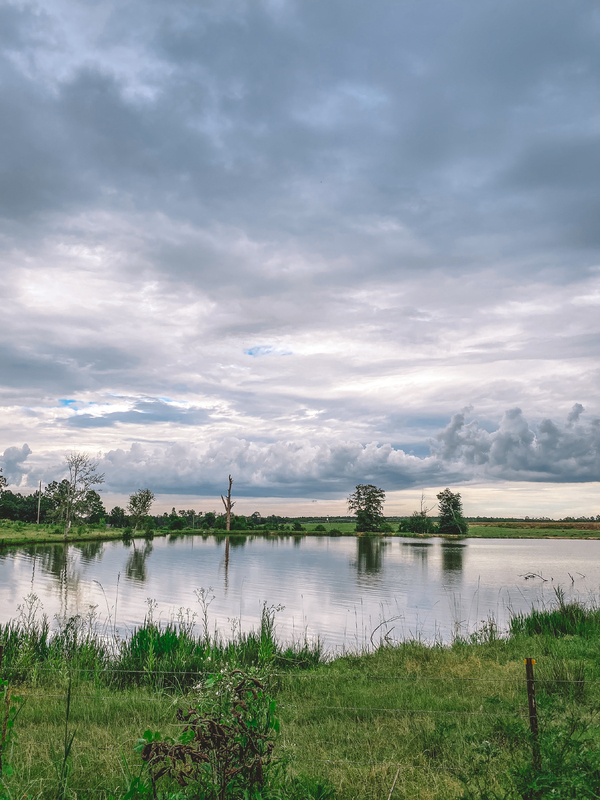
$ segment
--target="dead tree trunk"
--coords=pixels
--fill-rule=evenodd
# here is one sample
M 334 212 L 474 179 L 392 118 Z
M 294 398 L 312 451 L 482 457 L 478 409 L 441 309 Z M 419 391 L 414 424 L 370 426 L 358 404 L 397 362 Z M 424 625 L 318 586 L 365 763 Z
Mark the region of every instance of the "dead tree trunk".
M 229 486 L 226 499 L 222 494 L 221 498 L 225 508 L 226 516 L 226 529 L 229 533 L 230 530 L 231 516 L 231 510 L 234 504 L 231 499 L 231 490 L 233 481 L 231 475 L 229 475 Z

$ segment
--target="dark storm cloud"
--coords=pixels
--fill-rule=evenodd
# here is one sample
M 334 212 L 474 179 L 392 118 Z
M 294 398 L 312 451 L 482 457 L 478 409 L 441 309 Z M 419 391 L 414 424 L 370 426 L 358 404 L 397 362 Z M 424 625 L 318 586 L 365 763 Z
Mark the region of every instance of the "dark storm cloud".
M 547 419 L 532 427 L 518 408 L 507 411 L 495 430 L 488 432 L 474 420 L 466 423 L 466 412 L 458 413 L 430 444 L 431 454 L 412 455 L 388 443 L 380 444 L 338 440 L 333 443 L 293 442 L 263 442 L 231 437 L 214 440 L 204 449 L 184 443 L 166 445 L 134 444 L 127 449 L 110 450 L 101 460 L 101 468 L 106 474 L 107 489 L 126 491 L 140 485 L 147 485 L 156 493 L 208 495 L 219 492 L 228 474 L 234 474 L 239 496 L 325 497 L 342 495 L 358 483 L 374 482 L 389 491 L 418 486 L 461 482 L 477 479 L 558 482 L 587 482 L 600 480 L 600 419 L 591 419 L 588 424 L 579 423 L 582 408 L 577 403 L 565 424 Z
M 592 134 L 593 112 L 589 104 L 599 72 L 597 8 L 590 2 L 574 6 L 556 2 L 427 4 L 379 2 L 368 10 L 337 1 L 317 5 L 293 3 L 279 16 L 260 4 L 227 4 L 222 15 L 180 3 L 144 5 L 144 21 L 127 34 L 121 8 L 106 2 L 104 27 L 87 32 L 93 55 L 72 54 L 61 80 L 22 68 L 9 56 L 20 46 L 24 58 L 49 54 L 56 41 L 39 35 L 39 15 L 23 10 L 11 19 L 12 37 L 4 63 L 9 125 L 4 127 L 6 214 L 28 214 L 66 202 L 110 205 L 133 202 L 141 209 L 159 208 L 203 225 L 212 220 L 251 228 L 257 236 L 301 237 L 305 247 L 333 256 L 354 250 L 354 264 L 342 271 L 359 281 L 364 259 L 369 258 L 370 276 L 438 264 L 441 256 L 449 267 L 457 255 L 468 268 L 469 255 L 456 246 L 456 232 L 518 233 L 519 247 L 552 243 L 585 202 L 571 197 L 570 187 L 588 187 L 600 147 Z M 403 264 L 393 266 L 356 225 L 382 214 L 400 217 L 408 228 L 428 237 L 431 253 L 409 256 L 391 242 Z M 188 270 L 174 247 L 163 266 L 171 274 L 203 274 L 202 258 Z M 111 47 L 130 47 L 132 67 L 120 69 L 110 59 Z M 125 16 L 138 19 L 141 6 L 131 3 Z M 540 187 L 556 189 L 547 199 L 536 197 Z M 576 120 L 565 130 L 565 112 Z M 231 282 L 228 269 L 219 280 Z M 536 195 L 535 210 L 526 200 Z M 50 5 L 47 26 L 54 24 Z
M 600 419 L 594 417 L 587 423 L 579 421 L 584 408 L 578 402 L 568 415 L 566 425 L 545 418 L 536 427 L 530 426 L 519 407 L 506 411 L 497 430 L 490 432 L 481 429 L 476 420 L 466 423 L 464 413 L 457 414 L 432 444 L 432 453 L 440 461 L 473 473 L 502 479 L 556 482 L 583 482 L 600 480 Z
M 600 82 L 600 15 L 594 2 L 460 0 L 347 2 L 139 0 L 74 4 L 49 0 L 42 7 L 18 1 L 0 8 L 0 270 L 5 344 L 0 343 L 1 434 L 29 441 L 36 452 L 68 446 L 109 450 L 105 466 L 114 490 L 150 483 L 159 491 L 217 491 L 230 470 L 245 492 L 297 496 L 341 493 L 367 479 L 394 488 L 473 478 L 584 481 L 597 479 L 598 314 L 599 292 L 597 88 Z M 425 452 L 426 443 L 455 409 L 474 404 L 479 411 L 479 426 L 459 414 Z M 78 398 L 74 409 L 57 408 L 57 398 Z M 549 420 L 565 417 L 575 397 L 582 399 L 563 425 Z M 149 432 L 158 444 L 129 445 Z

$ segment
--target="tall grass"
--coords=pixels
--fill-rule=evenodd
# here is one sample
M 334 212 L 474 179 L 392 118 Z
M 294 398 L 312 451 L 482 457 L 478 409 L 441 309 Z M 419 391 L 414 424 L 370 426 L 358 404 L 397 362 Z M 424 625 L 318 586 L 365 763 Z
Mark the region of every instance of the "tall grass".
M 567 636 L 596 637 L 600 634 L 600 609 L 593 600 L 587 606 L 578 601 L 566 601 L 563 590 L 559 587 L 555 587 L 555 594 L 556 602 L 552 607 L 539 609 L 534 607 L 527 613 L 522 612 L 513 614 L 510 621 L 510 634 L 515 635 L 525 635 L 529 636 L 540 635 L 555 637 Z
M 124 639 L 100 626 L 92 615 L 87 617 L 75 616 L 63 621 L 58 630 L 51 631 L 47 617 L 40 613 L 37 599 L 33 594 L 21 608 L 20 617 L 0 627 L 0 643 L 5 644 L 1 675 L 13 683 L 50 684 L 57 675 L 77 673 L 80 679 L 93 680 L 107 686 L 118 688 L 148 686 L 156 689 L 185 690 L 197 682 L 199 676 L 219 671 L 224 665 L 245 668 L 254 666 L 301 670 L 315 666 L 324 658 L 320 642 L 283 644 L 276 638 L 275 623 L 276 608 L 264 604 L 258 629 L 245 632 L 237 629 L 229 640 L 225 640 L 216 632 L 211 635 L 205 615 L 204 631 L 196 635 L 194 617 L 180 613 L 177 618 L 164 624 L 154 621 L 151 603 L 145 621 Z
M 6 783 L 13 797 L 53 799 L 57 797 L 134 800 L 128 788 L 142 766 L 133 748 L 138 737 L 149 729 L 177 739 L 176 708 L 199 702 L 197 686 L 201 676 L 239 667 L 266 676 L 270 696 L 276 698 L 281 726 L 275 753 L 288 762 L 288 784 L 269 799 L 315 798 L 321 795 L 287 791 L 297 776 L 334 786 L 337 800 L 385 800 L 393 788 L 392 800 L 419 798 L 509 800 L 526 797 L 600 797 L 600 730 L 595 722 L 600 703 L 600 665 L 598 637 L 599 616 L 596 605 L 567 602 L 559 590 L 553 606 L 514 617 L 509 631 L 500 636 L 491 624 L 470 640 L 458 640 L 449 646 L 407 642 L 393 647 L 384 643 L 370 653 L 327 660 L 318 648 L 304 644 L 288 648 L 276 641 L 275 608 L 264 606 L 261 624 L 254 632 L 237 632 L 228 643 L 209 631 L 207 596 L 198 633 L 185 615 L 161 625 L 153 620 L 151 605 L 145 622 L 123 641 L 89 617 L 67 620 L 54 635 L 33 601 L 23 606 L 19 619 L 0 630 L 5 649 L 2 677 L 25 684 L 22 694 L 28 698 L 18 721 L 18 743 L 11 758 L 16 770 Z M 541 776 L 532 772 L 523 657 L 535 657 L 543 768 Z M 50 742 L 67 742 L 52 760 Z M 177 798 L 195 797 L 182 789 Z

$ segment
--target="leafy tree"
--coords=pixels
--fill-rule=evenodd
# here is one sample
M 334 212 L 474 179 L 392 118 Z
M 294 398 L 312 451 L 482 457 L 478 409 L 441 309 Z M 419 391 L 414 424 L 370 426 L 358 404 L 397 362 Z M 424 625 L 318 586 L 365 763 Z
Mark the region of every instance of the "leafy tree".
M 92 524 L 97 524 L 106 517 L 106 510 L 99 494 L 94 489 L 87 492 L 85 499 L 86 507 L 86 512 L 87 521 Z
M 64 533 L 66 537 L 72 523 L 86 517 L 87 507 L 86 499 L 89 491 L 95 486 L 104 482 L 104 474 L 98 472 L 98 462 L 85 453 L 73 452 L 65 457 L 68 473 L 68 477 L 59 483 L 53 482 L 47 489 L 54 487 L 50 495 L 54 508 L 54 516 L 65 524 Z
M 204 516 L 203 521 L 202 519 L 201 527 L 207 529 L 211 529 L 215 528 L 216 516 L 214 512 L 207 512 Z
M 229 528 L 227 527 L 230 520 L 228 520 L 226 512 L 216 516 L 213 526 L 214 529 L 219 530 L 228 530 Z
M 23 495 L 19 493 L 15 493 L 5 488 L 0 494 L 0 519 L 7 519 L 31 523 L 37 522 L 37 514 L 39 491 L 33 493 L 28 495 Z M 51 514 L 53 506 L 46 494 L 42 494 L 40 505 L 40 520 L 43 521 Z
M 139 490 L 130 496 L 128 504 L 128 514 L 135 530 L 142 525 L 144 518 L 148 516 L 155 496 L 148 488 Z
M 348 507 L 350 511 L 357 516 L 356 532 L 378 532 L 384 520 L 383 513 L 383 507 L 385 500 L 385 491 L 373 485 L 369 484 L 367 485 L 357 485 L 354 491 L 348 499 Z
M 111 511 L 108 518 L 110 523 L 113 527 L 122 528 L 126 527 L 127 523 L 127 518 L 125 510 L 123 508 L 116 506 Z
M 7 485 L 7 481 L 6 477 L 2 474 L 3 471 L 1 467 L 0 470 L 0 499 L 2 496 L 3 492 Z
M 438 533 L 445 535 L 466 535 L 468 531 L 468 524 L 463 515 L 462 502 L 460 493 L 454 493 L 448 488 L 437 494 L 439 511 L 438 520 Z
M 402 520 L 399 526 L 399 532 L 408 532 L 416 534 L 431 534 L 436 532 L 436 526 L 433 520 L 427 516 L 427 510 L 422 510 L 420 511 L 414 511 L 410 518 Z

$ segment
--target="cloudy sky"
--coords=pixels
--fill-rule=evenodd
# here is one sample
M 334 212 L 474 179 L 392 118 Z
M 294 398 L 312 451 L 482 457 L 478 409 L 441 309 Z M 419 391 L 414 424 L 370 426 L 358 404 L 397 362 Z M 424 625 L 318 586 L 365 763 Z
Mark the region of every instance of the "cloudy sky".
M 411 512 L 422 489 L 430 496 L 445 485 L 459 487 L 469 513 L 600 514 L 600 192 L 600 8 L 588 0 L 425 0 L 46 0 L 42 3 L 5 0 L 0 6 L 0 290 L 2 297 L 0 353 L 0 467 L 20 492 L 60 475 L 65 453 L 78 449 L 100 457 L 108 502 L 147 485 L 168 505 L 214 507 L 231 471 L 241 510 L 344 511 L 344 498 L 356 483 L 374 482 L 389 492 L 388 512 Z

